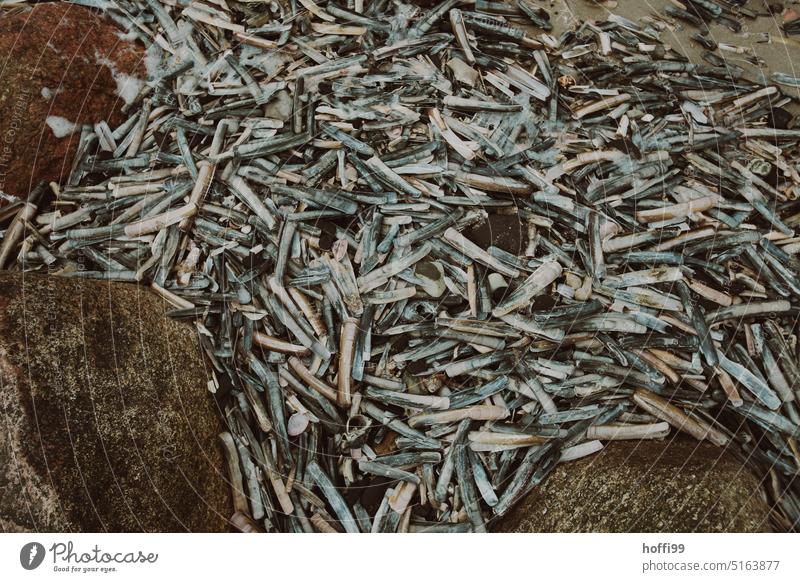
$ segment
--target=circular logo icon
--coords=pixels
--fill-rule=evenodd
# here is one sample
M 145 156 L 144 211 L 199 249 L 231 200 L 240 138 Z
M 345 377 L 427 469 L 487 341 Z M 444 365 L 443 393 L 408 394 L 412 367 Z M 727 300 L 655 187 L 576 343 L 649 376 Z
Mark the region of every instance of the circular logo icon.
M 37 542 L 30 542 L 23 546 L 20 552 L 20 562 L 23 568 L 27 570 L 33 570 L 40 566 L 44 559 L 46 551 L 43 545 Z

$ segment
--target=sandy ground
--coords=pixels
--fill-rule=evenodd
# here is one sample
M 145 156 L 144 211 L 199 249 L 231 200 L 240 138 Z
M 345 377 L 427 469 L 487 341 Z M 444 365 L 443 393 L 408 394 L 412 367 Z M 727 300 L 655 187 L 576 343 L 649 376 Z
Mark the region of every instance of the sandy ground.
M 800 14 L 800 2 L 766 2 L 762 0 L 749 0 L 744 8 L 760 15 L 753 19 L 739 17 L 743 24 L 741 32 L 736 33 L 719 24 L 711 24 L 709 36 L 717 42 L 744 47 L 760 59 L 759 65 L 752 64 L 738 54 L 717 49 L 716 54 L 745 69 L 750 78 L 756 79 L 761 75 L 769 76 L 772 72 L 781 72 L 800 77 L 800 36 L 786 37 L 782 31 L 782 18 L 779 10 L 772 15 L 765 5 L 776 7 L 794 7 Z M 553 34 L 557 35 L 579 21 L 594 20 L 601 21 L 613 13 L 641 23 L 648 17 L 657 17 L 669 24 L 671 28 L 662 32 L 662 40 L 673 48 L 694 62 L 703 62 L 702 55 L 705 50 L 690 37 L 699 31 L 693 25 L 665 16 L 664 7 L 677 4 L 668 0 L 618 0 L 615 8 L 608 8 L 589 0 L 547 0 L 535 2 L 549 11 L 554 27 Z M 785 93 L 800 98 L 800 90 L 783 87 Z M 764 42 L 763 33 L 769 33 L 770 42 Z M 795 111 L 800 112 L 800 105 Z

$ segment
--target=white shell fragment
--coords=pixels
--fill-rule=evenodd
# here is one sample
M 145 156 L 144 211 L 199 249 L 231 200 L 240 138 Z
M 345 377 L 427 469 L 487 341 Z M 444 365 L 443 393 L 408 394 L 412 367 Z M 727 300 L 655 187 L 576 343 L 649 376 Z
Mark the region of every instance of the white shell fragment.
M 287 432 L 289 436 L 294 437 L 298 436 L 304 432 L 305 432 L 309 425 L 310 421 L 307 415 L 300 413 L 294 413 L 289 419 L 287 423 Z

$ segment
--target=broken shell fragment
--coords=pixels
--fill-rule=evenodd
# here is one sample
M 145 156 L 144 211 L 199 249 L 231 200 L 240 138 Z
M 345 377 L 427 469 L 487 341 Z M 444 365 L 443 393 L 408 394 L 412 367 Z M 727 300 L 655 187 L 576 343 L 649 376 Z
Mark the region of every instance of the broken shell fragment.
M 302 413 L 294 413 L 289 419 L 287 423 L 287 432 L 290 437 L 296 437 L 305 432 L 309 425 L 310 421 L 308 416 Z

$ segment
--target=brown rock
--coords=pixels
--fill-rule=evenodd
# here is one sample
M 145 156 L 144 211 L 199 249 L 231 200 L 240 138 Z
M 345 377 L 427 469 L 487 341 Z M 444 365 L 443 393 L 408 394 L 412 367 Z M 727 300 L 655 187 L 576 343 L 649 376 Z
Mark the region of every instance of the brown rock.
M 87 282 L 37 275 L 0 272 L 0 402 L 4 424 L 0 434 L 0 531 L 225 531 L 232 509 L 217 435 L 221 429 L 211 394 L 206 390 L 207 373 L 192 327 L 167 319 L 163 302 L 146 289 L 130 285 Z
M 89 9 L 66 3 L 46 3 L 7 12 L 0 12 L 0 191 L 23 198 L 40 180 L 57 181 L 69 174 L 80 132 L 58 139 L 46 122 L 48 116 L 61 117 L 74 124 L 93 123 L 105 120 L 113 127 L 124 119 L 119 111 L 124 102 L 119 96 L 117 82 L 123 74 L 143 80 L 146 76 L 141 45 L 121 38 L 117 27 Z M 137 82 L 131 79 L 126 89 L 134 88 Z
M 596 455 L 559 466 L 546 481 L 531 493 L 506 517 L 494 526 L 495 531 L 510 532 L 753 532 L 770 531 L 770 511 L 762 496 L 762 488 L 757 478 L 729 453 L 723 449 L 680 437 L 665 441 L 622 442 L 612 443 Z

